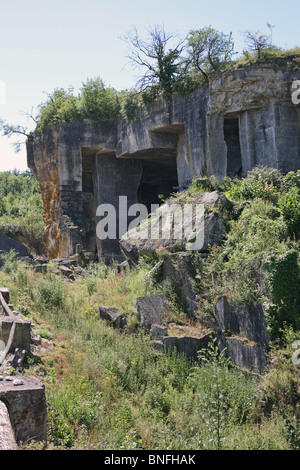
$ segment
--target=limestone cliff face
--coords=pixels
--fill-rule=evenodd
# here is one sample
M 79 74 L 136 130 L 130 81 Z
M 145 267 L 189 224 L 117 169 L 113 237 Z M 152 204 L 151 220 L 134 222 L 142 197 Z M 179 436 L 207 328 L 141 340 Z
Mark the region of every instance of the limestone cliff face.
M 61 231 L 59 227 L 59 222 L 62 216 L 61 205 L 58 163 L 58 133 L 54 131 L 51 134 L 47 133 L 37 136 L 33 145 L 27 145 L 28 162 L 36 152 L 41 156 L 37 159 L 32 159 L 31 167 L 38 179 L 40 186 L 44 210 L 43 214 L 45 235 L 45 242 L 48 255 L 51 258 L 61 258 L 61 246 L 62 242 Z
M 39 180 L 43 199 L 46 243 L 49 258 L 64 257 L 73 254 L 77 244 L 103 258 L 120 258 L 119 240 L 126 229 L 120 222 L 119 205 L 119 196 L 127 197 L 127 204 L 141 203 L 150 208 L 152 203 L 158 203 L 157 194 L 169 195 L 179 185 L 185 185 L 194 178 L 204 174 L 215 175 L 219 180 L 228 175 L 246 175 L 257 163 L 286 171 L 300 169 L 300 107 L 293 104 L 291 98 L 291 88 L 294 80 L 300 79 L 300 71 L 293 71 L 288 65 L 260 64 L 213 76 L 207 84 L 185 97 L 174 96 L 170 107 L 162 101 L 158 101 L 130 124 L 124 120 L 112 120 L 97 126 L 89 122 L 75 123 L 62 123 L 47 129 L 43 134 L 35 133 L 33 140 L 27 143 L 28 166 L 35 172 Z M 97 207 L 102 204 L 111 204 L 116 211 L 116 240 L 99 240 L 96 236 L 96 227 L 98 222 Z

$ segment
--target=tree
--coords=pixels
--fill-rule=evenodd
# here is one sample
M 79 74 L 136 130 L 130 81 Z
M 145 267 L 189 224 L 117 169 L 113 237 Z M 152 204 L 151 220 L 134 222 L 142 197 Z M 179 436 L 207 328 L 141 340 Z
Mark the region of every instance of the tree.
M 174 35 L 165 31 L 164 27 L 156 26 L 148 30 L 148 39 L 142 39 L 139 35 L 136 28 L 129 32 L 125 39 L 128 44 L 130 49 L 128 57 L 133 67 L 145 70 L 145 71 L 138 81 L 137 86 L 140 92 L 145 92 L 154 87 L 155 88 L 161 90 L 163 97 L 168 101 L 170 101 L 175 80 L 182 72 L 181 65 L 181 55 L 185 47 L 184 41 L 179 41 L 174 47 L 169 48 L 170 41 L 174 39 Z
M 30 139 L 32 135 L 32 131 L 31 133 L 25 126 L 20 125 L 16 125 L 8 123 L 2 119 L 0 117 L 0 128 L 2 135 L 7 137 L 9 138 L 16 135 L 24 137 L 26 137 L 26 139 Z M 25 143 L 24 141 L 19 141 L 13 142 L 13 146 L 16 153 L 20 151 L 21 147 L 21 145 Z M 34 119 L 32 115 L 27 114 L 33 119 Z
M 39 109 L 38 123 L 37 126 L 38 130 L 42 132 L 49 126 L 65 121 L 69 122 L 76 121 L 80 119 L 80 115 L 77 102 L 77 98 L 73 94 L 73 88 L 69 86 L 69 90 L 65 90 L 62 88 L 56 89 L 51 93 L 47 95 L 47 99 L 45 103 L 40 104 Z
M 82 117 L 90 119 L 99 122 L 109 119 L 118 117 L 120 112 L 120 105 L 117 92 L 113 88 L 105 87 L 103 80 L 99 77 L 94 78 L 86 80 L 88 81 L 82 85 L 81 92 L 79 99 L 79 105 Z
M 227 35 L 214 29 L 210 25 L 209 27 L 205 27 L 199 30 L 194 30 L 190 31 L 187 39 L 188 41 L 188 56 L 186 60 L 187 67 L 185 68 L 192 71 L 201 72 L 207 81 L 210 72 L 218 70 L 232 59 L 234 52 L 234 46 L 232 34 Z
M 244 32 L 245 38 L 245 42 L 247 46 L 251 52 L 257 52 L 258 60 L 260 60 L 262 51 L 271 47 L 272 43 L 271 36 L 265 35 L 258 31 L 254 32 L 248 31 L 248 30 Z M 272 35 L 272 30 L 270 26 L 271 32 Z

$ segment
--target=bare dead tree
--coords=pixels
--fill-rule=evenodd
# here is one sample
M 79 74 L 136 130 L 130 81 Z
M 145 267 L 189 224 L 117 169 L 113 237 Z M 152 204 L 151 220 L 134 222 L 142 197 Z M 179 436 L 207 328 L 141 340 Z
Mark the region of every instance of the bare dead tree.
M 181 40 L 170 48 L 168 43 L 176 37 L 171 33 L 167 33 L 163 26 L 155 26 L 147 31 L 148 35 L 147 39 L 142 39 L 135 26 L 125 37 L 125 41 L 129 44 L 129 53 L 128 57 L 133 68 L 143 72 L 138 79 L 137 86 L 139 90 L 143 92 L 152 87 L 156 86 L 160 88 L 165 99 L 169 100 L 171 95 L 175 78 L 179 76 L 183 73 L 181 66 L 181 56 L 186 46 L 185 40 Z

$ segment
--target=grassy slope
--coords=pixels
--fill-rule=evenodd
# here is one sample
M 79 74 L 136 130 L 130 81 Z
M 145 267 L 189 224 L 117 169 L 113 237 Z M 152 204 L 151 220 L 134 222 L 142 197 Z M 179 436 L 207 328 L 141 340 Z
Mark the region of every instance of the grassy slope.
M 36 374 L 46 385 L 49 419 L 49 448 L 133 449 L 137 448 L 156 449 L 299 449 L 299 399 L 300 387 L 299 366 L 291 362 L 293 340 L 299 339 L 298 309 L 291 311 L 291 297 L 281 294 L 293 286 L 294 302 L 299 294 L 299 279 L 286 286 L 279 275 L 260 295 L 269 311 L 270 326 L 273 337 L 272 366 L 265 377 L 247 376 L 234 369 L 228 368 L 224 359 L 218 361 L 212 349 L 209 360 L 201 366 L 189 363 L 184 357 L 174 355 L 162 355 L 151 347 L 148 332 L 138 331 L 134 306 L 136 297 L 152 292 L 164 292 L 172 301 L 175 319 L 180 314 L 181 322 L 185 313 L 176 311 L 176 299 L 169 285 L 151 283 L 144 280 L 149 268 L 148 261 L 143 259 L 138 269 L 117 273 L 113 266 L 91 265 L 88 274 L 71 282 L 54 273 L 43 275 L 24 268 L 9 255 L 0 273 L 0 283 L 10 288 L 14 307 L 28 316 L 43 338 L 44 352 L 41 357 L 28 357 L 29 368 L 25 373 Z M 217 189 L 224 192 L 232 202 L 224 216 L 227 224 L 227 239 L 221 247 L 213 247 L 207 262 L 203 265 L 195 256 L 195 265 L 199 286 L 199 324 L 210 317 L 216 296 L 226 294 L 233 300 L 248 301 L 258 296 L 256 278 L 250 275 L 268 258 L 267 254 L 276 256 L 270 273 L 279 272 L 284 264 L 286 253 L 299 253 L 299 243 L 295 237 L 299 221 L 299 205 L 293 205 L 299 178 L 298 173 L 286 178 L 274 171 L 258 169 L 246 180 L 226 180 L 221 186 L 212 178 L 194 182 L 187 193 Z M 110 328 L 95 315 L 94 308 L 99 305 L 113 306 L 131 313 L 128 329 L 122 334 Z M 294 258 L 289 261 L 294 270 L 294 280 L 298 272 Z M 223 392 L 219 396 L 216 383 Z

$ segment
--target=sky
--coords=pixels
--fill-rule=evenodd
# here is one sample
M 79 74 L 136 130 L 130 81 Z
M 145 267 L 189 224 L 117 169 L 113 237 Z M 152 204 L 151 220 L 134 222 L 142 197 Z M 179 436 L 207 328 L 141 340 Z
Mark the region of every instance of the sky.
M 190 30 L 210 26 L 227 34 L 232 32 L 235 45 L 235 51 L 240 54 L 245 47 L 243 31 L 247 30 L 260 31 L 264 34 L 269 34 L 267 23 L 273 26 L 273 43 L 277 46 L 284 48 L 300 47 L 299 26 L 300 0 L 253 0 L 249 1 L 231 0 L 157 0 L 146 1 L 140 0 L 55 0 L 47 1 L 39 0 L 0 0 L 0 118 L 10 123 L 26 126 L 30 130 L 34 130 L 34 123 L 25 113 L 35 113 L 40 103 L 46 101 L 46 93 L 51 93 L 54 89 L 74 87 L 74 94 L 78 93 L 81 86 L 90 78 L 101 77 L 105 84 L 118 90 L 131 89 L 136 83 L 136 73 L 128 63 L 128 45 L 122 38 L 135 26 L 140 36 L 144 37 L 148 28 L 157 25 L 163 25 L 166 31 L 184 38 Z M 25 145 L 22 145 L 20 152 L 15 154 L 13 146 L 14 139 L 0 136 L 0 171 L 17 169 L 23 172 L 27 167 Z

